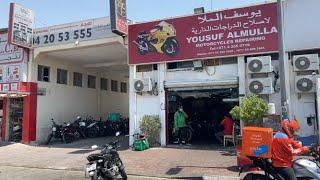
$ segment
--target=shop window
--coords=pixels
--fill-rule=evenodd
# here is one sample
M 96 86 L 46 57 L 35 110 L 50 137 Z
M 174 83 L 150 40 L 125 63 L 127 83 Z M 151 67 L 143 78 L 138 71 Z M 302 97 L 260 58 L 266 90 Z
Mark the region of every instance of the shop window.
M 118 92 L 118 81 L 112 80 L 111 81 L 111 91 L 116 92 Z
M 167 66 L 168 64 L 168 69 L 177 69 L 188 68 L 192 68 L 194 67 L 193 62 L 194 61 L 188 61 L 184 62 L 178 62 L 168 63 Z
M 100 82 L 101 90 L 108 90 L 108 80 L 104 78 L 101 78 Z
M 57 69 L 57 83 L 60 84 L 67 84 L 68 77 L 68 73 L 67 70 L 59 69 Z
M 123 82 L 121 82 L 121 93 L 127 93 L 127 83 Z
M 221 58 L 220 60 L 222 65 L 231 64 L 237 64 L 237 57 L 229 57 L 227 58 Z
M 73 85 L 75 86 L 82 87 L 82 74 L 77 72 L 74 72 L 73 75 Z
M 91 75 L 88 75 L 88 88 L 92 88 L 95 89 L 96 87 L 96 77 Z
M 49 82 L 50 80 L 50 67 L 39 65 L 38 66 L 38 81 L 40 81 Z

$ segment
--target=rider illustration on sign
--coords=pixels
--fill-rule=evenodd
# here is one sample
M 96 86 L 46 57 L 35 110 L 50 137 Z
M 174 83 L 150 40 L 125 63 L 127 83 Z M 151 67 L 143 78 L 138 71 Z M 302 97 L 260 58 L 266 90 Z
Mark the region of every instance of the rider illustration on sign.
M 176 56 L 179 51 L 179 45 L 177 40 L 176 39 L 176 31 L 174 27 L 170 24 L 164 21 L 163 21 L 156 25 L 154 29 L 150 30 L 150 34 L 145 31 L 139 33 L 137 38 L 136 41 L 133 41 L 137 46 L 139 54 L 144 55 L 145 55 L 149 52 L 156 52 L 161 54 L 165 54 L 169 56 Z

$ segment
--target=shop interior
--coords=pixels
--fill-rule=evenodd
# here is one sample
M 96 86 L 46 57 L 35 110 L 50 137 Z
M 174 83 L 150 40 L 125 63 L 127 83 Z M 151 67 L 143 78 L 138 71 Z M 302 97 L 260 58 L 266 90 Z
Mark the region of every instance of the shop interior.
M 19 98 L 9 98 L 9 121 L 9 140 L 15 142 L 20 142 L 22 139 L 22 129 L 23 111 L 23 98 L 21 97 Z
M 189 143 L 192 145 L 204 145 L 219 144 L 215 137 L 215 133 L 222 130 L 219 124 L 234 106 L 239 104 L 238 88 L 227 88 L 223 89 L 218 89 L 196 90 L 173 91 L 169 91 L 168 95 L 169 107 L 168 105 L 169 139 L 169 144 L 172 144 L 176 139 L 173 134 L 174 114 L 178 109 L 182 105 L 184 110 L 188 116 L 187 120 L 187 126 L 191 127 L 192 131 L 192 137 Z

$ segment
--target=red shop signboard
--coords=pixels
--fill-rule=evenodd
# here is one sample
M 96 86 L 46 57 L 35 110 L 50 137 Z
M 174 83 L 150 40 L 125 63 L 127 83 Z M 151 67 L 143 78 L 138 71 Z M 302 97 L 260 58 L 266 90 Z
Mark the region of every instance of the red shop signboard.
M 138 24 L 129 25 L 129 64 L 145 64 L 159 62 L 167 62 L 207 58 L 234 56 L 272 52 L 278 51 L 277 7 L 276 3 L 265 4 L 216 12 L 206 13 L 203 14 L 151 22 Z

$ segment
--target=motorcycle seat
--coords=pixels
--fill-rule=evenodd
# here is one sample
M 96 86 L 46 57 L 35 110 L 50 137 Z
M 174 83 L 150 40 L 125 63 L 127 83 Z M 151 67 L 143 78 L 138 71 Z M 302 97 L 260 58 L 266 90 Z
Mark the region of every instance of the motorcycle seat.
M 90 154 L 87 158 L 88 161 L 93 161 L 103 158 L 103 155 L 100 153 L 96 153 L 98 154 Z

